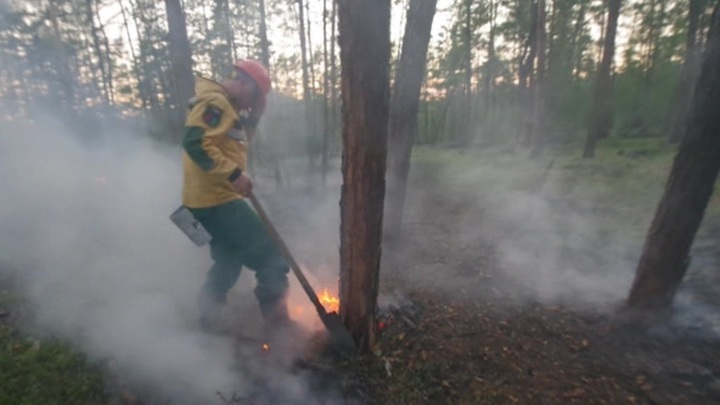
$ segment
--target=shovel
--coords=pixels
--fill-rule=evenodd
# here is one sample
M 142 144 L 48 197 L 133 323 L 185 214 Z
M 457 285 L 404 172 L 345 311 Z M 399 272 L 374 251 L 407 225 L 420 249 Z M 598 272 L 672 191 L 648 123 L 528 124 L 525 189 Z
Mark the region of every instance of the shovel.
M 253 193 L 249 193 L 248 197 L 252 205 L 264 224 L 280 251 L 289 263 L 292 270 L 298 279 L 304 290 L 315 307 L 320 318 L 331 337 L 332 347 L 342 355 L 349 357 L 353 356 L 356 351 L 356 346 L 353 338 L 342 322 L 338 314 L 335 311 L 328 313 L 325 309 L 314 290 L 303 273 L 284 242 L 270 220 L 267 214 Z

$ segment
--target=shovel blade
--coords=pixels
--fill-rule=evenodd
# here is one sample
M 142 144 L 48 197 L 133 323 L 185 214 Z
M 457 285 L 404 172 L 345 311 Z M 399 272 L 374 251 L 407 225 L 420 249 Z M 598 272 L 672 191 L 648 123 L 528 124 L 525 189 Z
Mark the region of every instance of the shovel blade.
M 353 338 L 342 322 L 338 314 L 333 312 L 321 315 L 321 319 L 330 335 L 332 349 L 336 351 L 343 356 L 348 357 L 354 356 L 356 352 L 356 346 Z

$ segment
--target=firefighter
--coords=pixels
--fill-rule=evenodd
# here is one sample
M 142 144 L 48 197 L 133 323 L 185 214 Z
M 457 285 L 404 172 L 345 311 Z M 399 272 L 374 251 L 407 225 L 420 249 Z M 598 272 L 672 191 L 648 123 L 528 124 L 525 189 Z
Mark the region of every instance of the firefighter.
M 212 331 L 219 330 L 219 315 L 226 301 L 227 294 L 237 281 L 243 266 L 254 271 L 257 282 L 254 292 L 267 328 L 271 330 L 276 326 L 290 323 L 287 307 L 288 277 L 288 266 L 273 242 L 260 219 L 244 199 L 252 190 L 253 182 L 246 172 L 248 144 L 264 111 L 267 96 L 271 88 L 271 81 L 267 69 L 256 60 L 240 60 L 235 63 L 230 74 L 220 82 L 197 76 L 195 86 L 195 95 L 190 101 L 189 112 L 185 123 L 183 145 L 183 203 L 211 235 L 210 254 L 214 262 L 207 274 L 198 297 L 201 328 Z

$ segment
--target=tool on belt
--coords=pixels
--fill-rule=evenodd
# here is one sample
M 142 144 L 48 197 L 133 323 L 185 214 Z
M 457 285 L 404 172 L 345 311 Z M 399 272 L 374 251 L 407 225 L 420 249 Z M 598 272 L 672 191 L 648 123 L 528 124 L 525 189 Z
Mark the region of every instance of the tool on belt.
M 211 236 L 189 210 L 186 206 L 179 206 L 170 216 L 171 221 L 182 230 L 185 235 L 197 246 L 202 246 L 210 242 L 212 238 Z

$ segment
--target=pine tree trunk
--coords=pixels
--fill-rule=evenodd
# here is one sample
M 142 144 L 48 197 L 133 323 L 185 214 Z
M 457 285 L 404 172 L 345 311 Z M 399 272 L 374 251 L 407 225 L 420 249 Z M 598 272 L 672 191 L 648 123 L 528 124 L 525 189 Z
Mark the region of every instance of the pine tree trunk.
M 402 220 L 412 149 L 418 130 L 418 117 L 420 90 L 425 72 L 428 46 L 437 0 L 410 0 L 401 56 L 398 65 L 391 101 L 388 153 L 388 190 L 386 206 L 387 210 L 385 232 L 386 240 L 395 240 L 400 237 Z
M 339 149 L 337 145 L 339 143 L 337 139 L 338 120 L 339 116 L 338 111 L 337 78 L 336 59 L 337 23 L 337 1 L 333 0 L 331 10 L 331 32 L 330 55 L 330 129 L 331 137 L 330 141 L 333 141 L 334 147 L 331 144 L 331 149 L 335 151 Z
M 602 59 L 597 73 L 595 91 L 594 107 L 591 113 L 591 118 L 583 154 L 583 158 L 594 158 L 598 139 L 608 138 L 612 125 L 613 117 L 611 101 L 613 82 L 611 78 L 611 73 L 612 63 L 615 52 L 615 40 L 617 29 L 618 19 L 621 7 L 621 0 L 609 0 L 608 7 L 608 17 L 606 28 Z
M 536 67 L 533 100 L 533 109 L 532 132 L 531 138 L 532 144 L 530 154 L 530 158 L 538 157 L 541 153 L 545 143 L 545 121 L 546 81 L 547 83 L 546 72 L 547 38 L 546 27 L 546 5 L 545 0 L 538 0 L 537 5 L 537 62 Z
M 303 94 L 303 99 L 305 123 L 304 127 L 306 139 L 306 149 L 310 173 L 314 171 L 315 161 L 313 138 L 314 134 L 312 133 L 311 126 L 312 117 L 310 84 L 306 42 L 305 19 L 305 10 L 303 0 L 297 0 L 300 43 L 302 70 Z
M 473 37 L 472 16 L 472 8 L 473 0 L 464 0 L 465 10 L 465 25 L 463 29 L 464 47 L 464 77 L 465 97 L 464 104 L 461 108 L 459 131 L 462 140 L 464 144 L 469 144 L 472 140 L 474 133 L 472 111 L 473 111 L 472 94 L 472 41 Z
M 137 87 L 143 110 L 147 110 L 149 105 L 149 97 L 142 83 L 143 83 L 138 58 L 136 54 L 130 30 L 129 20 L 122 0 L 118 0 L 123 21 L 124 30 L 128 43 L 128 47 L 130 51 L 133 73 L 137 82 Z
M 265 4 L 265 0 L 259 0 L 259 35 L 261 52 L 260 53 L 260 58 L 263 64 L 270 70 L 270 47 L 267 32 L 266 11 Z
M 168 23 L 169 51 L 172 65 L 174 87 L 173 102 L 175 109 L 184 115 L 187 103 L 194 93 L 194 78 L 192 70 L 192 54 L 187 32 L 185 16 L 180 4 L 180 0 L 165 0 Z
M 327 0 L 323 0 L 323 18 L 322 22 L 323 26 L 323 122 L 321 160 L 322 158 L 322 182 L 324 186 L 327 182 L 328 160 L 328 148 L 330 124 L 329 109 L 329 88 L 328 48 L 327 45 L 328 38 L 327 27 L 328 11 L 327 4 Z
M 85 14 L 91 35 L 93 47 L 97 61 L 97 66 L 100 72 L 102 87 L 102 97 L 108 105 L 110 102 L 110 86 L 106 69 L 105 61 L 106 61 L 101 48 L 101 42 L 98 33 L 98 28 L 95 24 L 95 17 L 93 0 L 86 0 L 86 4 Z
M 685 129 L 685 124 L 688 112 L 688 108 L 691 103 L 693 84 L 696 80 L 698 64 L 696 41 L 699 18 L 701 10 L 701 0 L 689 0 L 688 24 L 686 40 L 686 45 L 684 62 L 681 74 L 681 78 L 674 92 L 673 103 L 668 123 L 666 129 L 666 135 L 670 143 L 677 143 Z
M 340 295 L 341 301 L 340 314 L 361 351 L 369 351 L 376 341 L 376 313 L 380 262 L 388 128 L 390 43 L 389 38 L 390 0 L 346 0 L 339 3 L 341 61 L 342 65 L 343 163 L 343 181 L 341 197 Z
M 530 24 L 523 54 L 520 60 L 518 70 L 519 87 L 518 92 L 518 96 L 521 113 L 521 118 L 519 121 L 518 139 L 520 144 L 525 147 L 529 147 L 531 142 L 532 134 L 533 89 L 535 85 L 534 67 L 537 54 L 537 45 L 538 3 L 534 1 L 530 7 Z
M 698 82 L 695 88 L 687 130 L 681 141 L 669 175 L 664 194 L 660 201 L 648 233 L 627 303 L 627 308 L 646 309 L 664 309 L 671 306 L 677 289 L 688 267 L 690 249 L 713 191 L 720 167 L 720 84 L 720 21 L 716 7 Z

